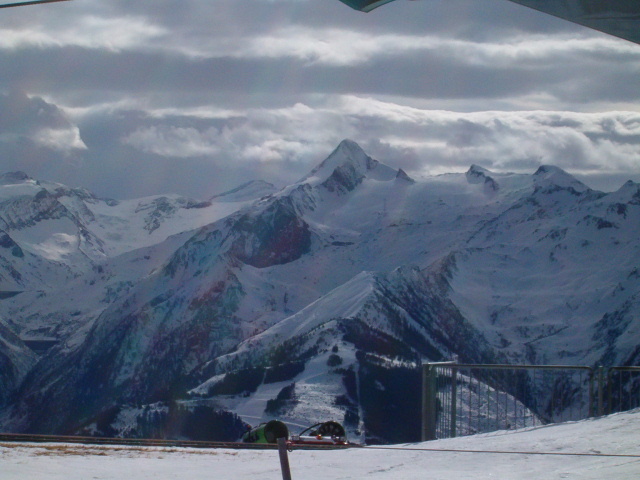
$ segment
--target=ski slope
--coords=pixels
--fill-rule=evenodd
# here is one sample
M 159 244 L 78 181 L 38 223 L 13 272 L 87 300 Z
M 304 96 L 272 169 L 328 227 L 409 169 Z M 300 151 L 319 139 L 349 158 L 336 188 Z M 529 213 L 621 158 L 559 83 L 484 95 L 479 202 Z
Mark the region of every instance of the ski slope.
M 289 454 L 292 478 L 298 480 L 317 478 L 343 480 L 371 479 L 400 480 L 427 478 L 431 480 L 539 479 L 628 480 L 640 478 L 640 410 L 604 418 L 516 431 L 509 431 L 417 444 L 333 451 L 294 451 Z M 89 479 L 112 480 L 125 478 L 129 480 L 235 479 L 258 478 L 265 480 L 278 480 L 282 478 L 277 451 L 180 449 L 102 446 L 27 444 L 0 444 L 0 479 L 5 480 L 85 480 Z

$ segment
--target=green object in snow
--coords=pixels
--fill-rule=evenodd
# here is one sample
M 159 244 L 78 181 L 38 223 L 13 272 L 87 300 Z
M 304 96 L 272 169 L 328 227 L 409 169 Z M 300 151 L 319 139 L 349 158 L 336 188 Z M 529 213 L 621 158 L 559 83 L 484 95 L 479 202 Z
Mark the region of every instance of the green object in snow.
M 246 443 L 251 443 L 268 444 L 277 443 L 277 438 L 283 438 L 288 439 L 289 433 L 287 426 L 282 422 L 276 420 L 272 420 L 266 423 L 263 423 L 247 432 L 242 437 L 242 441 Z

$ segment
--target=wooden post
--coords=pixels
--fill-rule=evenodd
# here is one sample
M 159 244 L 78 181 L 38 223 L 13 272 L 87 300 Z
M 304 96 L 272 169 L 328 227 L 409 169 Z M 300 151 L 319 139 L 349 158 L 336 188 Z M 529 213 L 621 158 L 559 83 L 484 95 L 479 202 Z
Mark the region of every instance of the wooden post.
M 292 480 L 289 463 L 288 457 L 287 446 L 286 438 L 282 437 L 277 439 L 278 448 L 283 480 Z

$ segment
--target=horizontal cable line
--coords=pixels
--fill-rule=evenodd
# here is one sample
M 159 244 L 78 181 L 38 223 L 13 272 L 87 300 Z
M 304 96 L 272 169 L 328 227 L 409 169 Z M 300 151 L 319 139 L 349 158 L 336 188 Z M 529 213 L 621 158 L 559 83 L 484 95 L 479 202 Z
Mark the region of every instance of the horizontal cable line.
M 36 0 L 32 1 L 28 1 L 18 2 L 7 4 L 0 4 L 0 8 L 7 8 L 23 6 L 42 4 L 48 3 L 52 3 L 66 1 L 70 1 L 68 0 Z
M 465 453 L 494 454 L 527 455 L 567 456 L 598 457 L 631 458 L 635 458 L 640 459 L 640 454 L 623 454 L 591 453 L 556 452 L 517 451 L 483 450 L 457 449 L 416 448 L 404 447 L 392 447 L 370 446 L 364 446 L 363 449 L 390 450 L 410 451 L 429 452 Z

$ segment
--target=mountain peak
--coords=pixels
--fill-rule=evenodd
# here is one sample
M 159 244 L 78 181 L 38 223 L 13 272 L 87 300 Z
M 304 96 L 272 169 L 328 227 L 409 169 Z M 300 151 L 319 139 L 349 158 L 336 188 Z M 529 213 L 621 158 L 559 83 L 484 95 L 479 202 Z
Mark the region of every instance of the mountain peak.
M 622 185 L 618 191 L 623 191 L 632 190 L 634 191 L 639 189 L 640 187 L 640 183 L 635 182 L 631 180 L 628 180 Z
M 357 143 L 351 140 L 344 139 L 324 161 L 310 172 L 305 179 L 310 179 L 314 177 L 325 177 L 323 180 L 336 170 L 336 168 L 342 167 L 348 164 L 353 165 L 358 170 L 365 171 L 374 167 L 378 162 L 369 157 Z
M 415 180 L 408 175 L 404 170 L 400 168 L 397 172 L 396 177 L 398 179 L 400 179 L 406 181 L 410 183 L 415 183 Z
M 575 190 L 577 192 L 583 192 L 589 190 L 588 187 L 560 168 L 555 166 L 547 165 L 541 165 L 533 176 L 536 189 L 545 188 L 551 186 Z
M 25 172 L 19 171 L 15 171 L 13 172 L 8 172 L 0 175 L 0 185 L 9 185 L 23 183 L 32 180 Z
M 486 193 L 496 192 L 499 188 L 498 183 L 489 175 L 494 175 L 490 171 L 484 168 L 477 165 L 473 164 L 466 173 L 465 175 L 469 184 L 484 184 L 484 189 Z
M 308 183 L 312 185 L 322 185 L 330 191 L 342 190 L 351 191 L 366 177 L 381 181 L 389 181 L 395 179 L 398 171 L 381 163 L 367 155 L 357 143 L 345 138 L 336 148 L 321 164 L 304 177 L 298 183 Z
M 619 202 L 625 203 L 629 203 L 640 204 L 640 183 L 633 182 L 632 180 L 627 180 L 617 191 L 612 193 L 610 198 L 615 199 Z
M 487 175 L 491 174 L 491 171 L 476 164 L 472 164 L 467 172 L 467 175 Z
M 534 174 L 536 176 L 545 176 L 547 177 L 551 175 L 570 175 L 559 167 L 551 165 L 541 165 Z
M 336 151 L 340 151 L 350 153 L 348 154 L 366 155 L 363 149 L 354 141 L 349 139 L 345 139 L 340 142 L 341 143 L 337 146 Z

